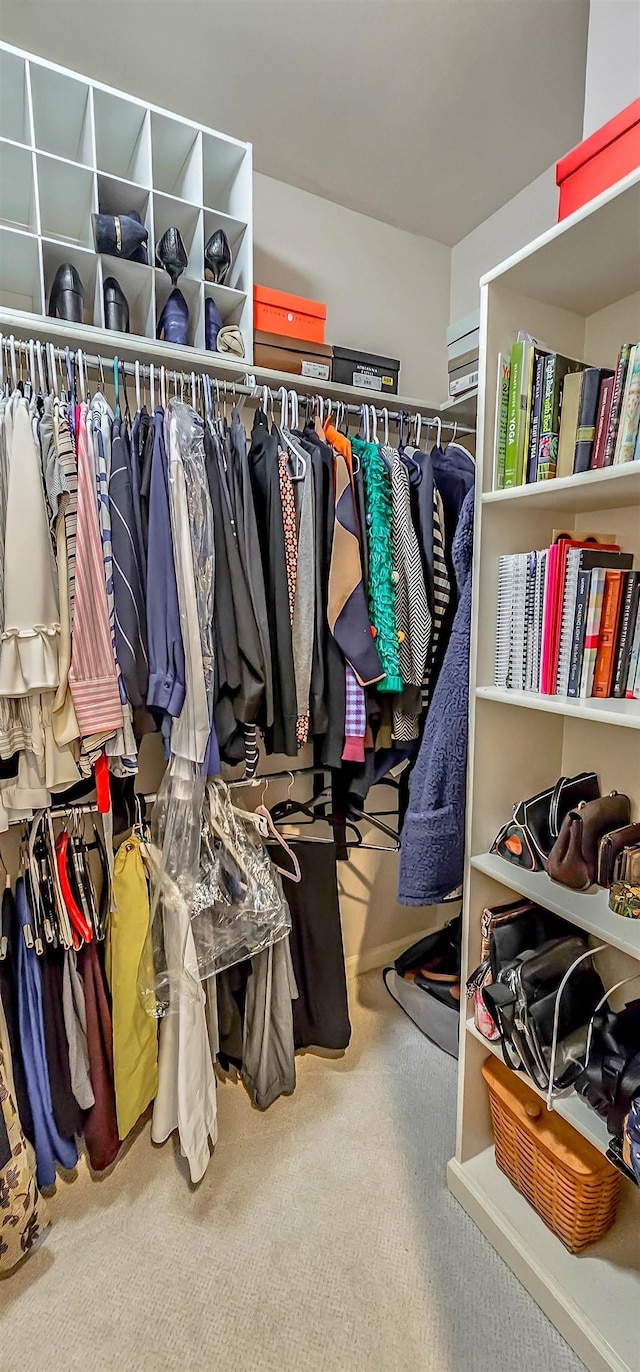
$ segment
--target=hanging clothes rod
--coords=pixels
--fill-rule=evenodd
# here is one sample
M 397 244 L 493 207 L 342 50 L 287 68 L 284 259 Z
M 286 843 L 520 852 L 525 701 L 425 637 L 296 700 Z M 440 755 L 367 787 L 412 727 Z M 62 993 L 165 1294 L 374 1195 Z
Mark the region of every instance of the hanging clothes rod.
M 181 399 L 188 398 L 195 404 L 197 392 L 203 377 L 209 375 L 199 360 L 192 372 L 168 365 L 127 361 L 117 356 L 109 358 L 35 339 L 26 339 L 0 334 L 0 356 L 2 360 L 2 376 L 10 374 L 14 383 L 37 376 L 42 387 L 45 367 L 50 374 L 52 358 L 60 367 L 63 384 L 70 364 L 78 376 L 89 370 L 100 374 L 102 387 L 110 381 L 117 367 L 119 378 L 130 378 L 136 383 L 147 381 L 156 394 L 160 395 L 160 388 L 173 383 L 175 394 L 179 385 Z M 423 413 L 415 408 L 391 410 L 374 402 L 358 404 L 337 400 L 309 391 L 302 379 L 291 375 L 288 386 L 274 391 L 267 385 L 259 385 L 253 381 L 208 377 L 218 402 L 238 397 L 258 403 L 267 396 L 273 408 L 287 392 L 294 391 L 302 405 L 318 406 L 326 416 L 347 416 L 362 419 L 366 409 L 381 421 L 395 425 L 419 422 L 429 427 L 433 425 L 461 435 L 475 433 L 475 428 L 432 414 Z M 24 376 L 23 361 L 28 370 L 28 376 Z

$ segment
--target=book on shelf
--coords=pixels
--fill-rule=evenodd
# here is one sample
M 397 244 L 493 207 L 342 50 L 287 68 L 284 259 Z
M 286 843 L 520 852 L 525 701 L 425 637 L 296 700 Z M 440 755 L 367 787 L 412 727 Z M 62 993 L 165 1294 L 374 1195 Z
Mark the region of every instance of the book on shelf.
M 584 371 L 570 372 L 564 379 L 562 394 L 562 402 L 559 433 L 556 472 L 558 478 L 570 476 L 573 472 L 577 430 Z
M 622 599 L 625 582 L 625 576 L 622 571 L 613 569 L 605 571 L 605 584 L 603 594 L 602 610 L 592 691 L 592 695 L 597 698 L 608 698 L 611 694 L 616 654 Z
M 640 416 L 640 343 L 636 343 L 630 351 L 625 389 L 621 411 L 619 427 L 613 464 L 627 463 L 633 460 L 639 428 Z
M 635 628 L 633 632 L 631 649 L 625 694 L 625 699 L 640 699 L 640 606 L 636 615 Z
M 615 380 L 615 374 L 605 376 L 601 384 L 598 405 L 598 412 L 596 422 L 596 432 L 591 465 L 591 469 L 599 469 L 603 467 L 608 433 Z
M 596 424 L 601 386 L 606 377 L 613 376 L 612 370 L 593 367 L 587 367 L 582 374 L 582 384 L 574 453 L 573 470 L 575 474 L 589 470 L 593 454 L 596 431 Z
M 640 344 L 622 344 L 615 369 L 591 366 L 553 352 L 521 330 L 508 358 L 503 353 L 498 356 L 498 399 L 496 407 L 494 466 L 494 489 L 501 489 L 583 473 L 589 470 L 640 460 Z M 506 435 L 503 410 L 506 404 Z
M 587 535 L 580 541 L 559 531 L 548 549 L 501 555 L 498 565 L 498 609 L 496 635 L 496 685 L 504 689 L 521 690 L 572 698 L 626 696 L 635 689 L 637 652 L 634 657 L 640 602 L 640 572 L 633 571 L 633 554 L 621 550 L 611 534 Z
M 619 636 L 612 693 L 615 698 L 625 697 L 628 681 L 635 626 L 638 618 L 638 607 L 640 600 L 640 571 L 632 571 L 627 572 L 626 586 L 621 611 Z

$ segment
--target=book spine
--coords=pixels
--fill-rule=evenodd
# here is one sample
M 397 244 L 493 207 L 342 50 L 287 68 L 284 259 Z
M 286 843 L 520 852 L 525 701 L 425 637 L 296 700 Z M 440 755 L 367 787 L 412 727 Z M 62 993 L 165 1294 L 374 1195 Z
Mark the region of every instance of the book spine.
M 536 481 L 540 419 L 542 399 L 542 389 L 544 369 L 544 355 L 535 353 L 533 396 L 528 447 L 526 483 L 532 483 Z
M 625 699 L 635 699 L 640 692 L 640 611 L 639 607 L 634 628 L 625 695 Z
M 609 697 L 611 690 L 623 587 L 624 572 L 610 570 L 606 572 L 605 585 L 603 597 L 601 622 L 592 693 L 593 697 L 604 698 Z
M 498 401 L 499 405 L 498 420 L 497 459 L 497 489 L 503 489 L 505 482 L 505 469 L 510 383 L 510 358 L 500 354 L 499 361 L 499 390 Z
M 591 469 L 602 468 L 604 460 L 611 410 L 615 377 L 604 377 L 600 390 L 599 410 L 596 425 L 596 435 L 591 462 Z
M 633 357 L 633 366 L 629 388 L 626 397 L 624 411 L 621 415 L 617 447 L 614 459 L 615 464 L 627 463 L 633 460 L 640 417 L 640 344 L 638 344 L 630 358 L 629 365 L 630 371 Z
M 591 697 L 598 644 L 605 576 L 605 572 L 595 567 L 591 574 L 582 668 L 579 694 L 581 698 Z
M 526 472 L 532 403 L 534 352 L 533 344 L 525 340 L 520 403 L 520 410 L 517 459 L 518 485 L 526 483 L 527 476 Z
M 555 476 L 557 457 L 557 432 L 553 444 L 553 417 L 554 413 L 557 365 L 557 354 L 550 354 L 544 361 L 543 383 L 538 450 L 536 481 L 550 480 Z
M 636 620 L 640 593 L 640 572 L 629 571 L 627 575 L 626 585 L 623 598 L 620 622 L 620 630 L 612 696 L 618 698 L 624 697 L 627 683 L 634 628 Z
M 584 373 L 574 455 L 573 469 L 574 475 L 589 470 L 594 445 L 596 417 L 598 406 L 599 391 L 603 376 L 601 369 L 588 366 Z
M 575 611 L 569 680 L 567 692 L 568 697 L 576 698 L 579 694 L 586 625 L 587 609 L 591 576 L 591 571 L 580 569 L 578 576 L 578 580 Z
M 630 344 L 624 344 L 621 349 L 615 373 L 610 418 L 604 457 L 603 466 L 612 466 L 616 443 L 620 416 L 620 412 L 631 346 Z
M 504 487 L 508 489 L 517 486 L 517 460 L 519 405 L 523 361 L 524 345 L 523 341 L 517 341 L 511 348 L 508 415 L 505 457 L 505 472 Z

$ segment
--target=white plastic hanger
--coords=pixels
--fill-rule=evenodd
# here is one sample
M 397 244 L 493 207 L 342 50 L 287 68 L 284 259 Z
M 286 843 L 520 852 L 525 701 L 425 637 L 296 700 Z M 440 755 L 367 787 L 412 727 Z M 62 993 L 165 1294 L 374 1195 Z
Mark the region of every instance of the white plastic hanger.
M 141 399 L 140 376 L 140 365 L 139 360 L 136 359 L 134 366 L 134 377 L 136 400 L 136 405 L 138 413 L 141 409 Z
M 384 445 L 388 447 L 389 441 L 389 412 L 387 407 L 382 407 L 381 414 L 384 424 Z
M 85 379 L 84 364 L 82 350 L 78 349 L 77 352 L 77 363 L 80 394 L 81 402 L 84 403 L 86 399 L 86 392 Z
M 18 381 L 15 344 L 15 339 L 13 335 L 10 335 L 9 340 L 9 347 L 11 371 L 12 385 L 14 391 L 17 387 Z
M 155 395 L 154 372 L 154 365 L 151 361 L 149 365 L 149 376 L 150 398 L 150 402 L 151 412 L 153 413 L 155 406 Z
M 371 440 L 376 446 L 378 442 L 377 425 L 377 412 L 375 406 L 371 404 L 370 408 L 371 420 L 371 426 L 370 430 L 371 434 Z
M 40 340 L 38 340 L 36 346 L 36 353 L 38 377 L 40 393 L 44 396 L 46 393 L 46 387 L 44 374 L 43 357 L 43 346 Z
M 416 425 L 415 446 L 418 450 L 420 447 L 420 443 L 422 423 L 422 416 L 418 413 L 414 416 Z

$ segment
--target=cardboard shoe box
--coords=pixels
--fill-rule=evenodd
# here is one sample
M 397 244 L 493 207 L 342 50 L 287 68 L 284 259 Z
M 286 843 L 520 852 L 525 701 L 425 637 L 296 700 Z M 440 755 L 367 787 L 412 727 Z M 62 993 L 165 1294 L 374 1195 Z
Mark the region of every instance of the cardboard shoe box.
M 348 385 L 381 393 L 398 394 L 400 364 L 399 360 L 333 345 L 333 358 L 332 379 L 334 383 Z
M 254 333 L 254 365 L 288 373 L 311 380 L 326 381 L 331 380 L 332 362 L 332 350 L 329 344 L 307 340 L 288 338 L 256 329 Z

